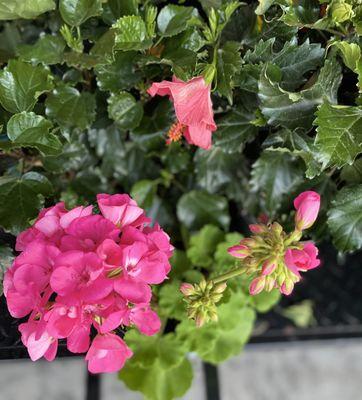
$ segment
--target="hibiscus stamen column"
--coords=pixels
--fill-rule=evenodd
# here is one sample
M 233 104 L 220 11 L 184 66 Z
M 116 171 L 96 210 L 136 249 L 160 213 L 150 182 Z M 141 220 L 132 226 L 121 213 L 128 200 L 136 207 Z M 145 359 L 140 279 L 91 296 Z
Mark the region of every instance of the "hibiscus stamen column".
M 300 281 L 301 277 L 300 273 L 317 267 L 320 263 L 316 246 L 311 241 L 305 242 L 301 241 L 303 230 L 312 226 L 317 217 L 320 205 L 320 198 L 317 193 L 310 191 L 301 193 L 294 202 L 296 210 L 295 229 L 288 235 L 277 221 L 270 224 L 253 224 L 249 226 L 252 233 L 251 237 L 242 239 L 240 243 L 228 249 L 229 254 L 238 259 L 240 263 L 237 267 L 208 281 L 203 281 L 199 284 L 182 284 L 180 289 L 187 304 L 189 318 L 195 319 L 197 325 L 199 326 L 208 321 L 217 319 L 216 304 L 221 298 L 228 280 L 241 275 L 245 275 L 246 279 L 250 280 L 249 289 L 250 295 L 256 295 L 264 291 L 269 292 L 274 289 L 278 289 L 283 295 L 290 295 L 296 283 Z

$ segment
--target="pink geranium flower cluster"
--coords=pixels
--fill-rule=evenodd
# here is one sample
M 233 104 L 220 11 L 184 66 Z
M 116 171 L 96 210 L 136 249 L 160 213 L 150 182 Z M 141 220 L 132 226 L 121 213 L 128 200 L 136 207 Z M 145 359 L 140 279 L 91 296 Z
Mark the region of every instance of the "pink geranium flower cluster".
M 4 291 L 9 311 L 13 317 L 20 318 L 29 315 L 28 321 L 19 326 L 23 343 L 27 347 L 30 357 L 34 361 L 44 356 L 49 362 L 55 358 L 59 339 L 66 339 L 67 347 L 72 353 L 87 353 L 88 368 L 91 373 L 113 372 L 122 368 L 126 360 L 133 355 L 126 343 L 114 332 L 121 326 L 135 326 L 142 334 L 151 335 L 157 333 L 160 327 L 160 320 L 150 306 L 152 294 L 150 285 L 160 283 L 165 280 L 170 269 L 169 259 L 174 251 L 168 236 L 158 225 L 151 227 L 144 211 L 127 194 L 117 195 L 99 194 L 97 198 L 101 215 L 92 213 L 92 206 L 75 208 L 68 211 L 62 202 L 41 211 L 33 226 L 20 234 L 17 239 L 16 250 L 20 252 L 4 278 Z

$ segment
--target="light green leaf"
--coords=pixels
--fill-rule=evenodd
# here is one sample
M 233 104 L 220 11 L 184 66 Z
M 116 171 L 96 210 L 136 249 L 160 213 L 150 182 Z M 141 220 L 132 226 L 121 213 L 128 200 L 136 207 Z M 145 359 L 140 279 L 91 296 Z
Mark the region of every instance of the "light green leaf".
M 46 102 L 46 113 L 49 118 L 55 120 L 61 126 L 66 128 L 75 127 L 82 129 L 89 127 L 94 120 L 95 116 L 95 101 L 94 96 L 86 92 L 81 93 L 76 89 L 68 86 L 64 86 L 56 89 L 48 95 Z
M 31 111 L 36 103 L 39 96 L 43 93 L 52 89 L 52 78 L 48 69 L 42 66 L 32 66 L 32 65 L 19 60 L 10 60 L 7 66 L 0 73 L 0 102 L 5 109 L 10 112 L 15 113 L 23 111 Z
M 268 311 L 275 305 L 278 303 L 281 297 L 279 290 L 275 289 L 274 289 L 270 292 L 268 292 L 264 291 L 259 294 L 254 296 L 250 296 L 251 301 L 251 305 L 255 307 L 256 310 L 260 313 L 264 313 Z
M 213 256 L 217 246 L 224 238 L 224 233 L 217 227 L 213 225 L 205 225 L 198 233 L 191 236 L 189 244 L 187 251 L 187 256 L 191 262 L 193 266 L 202 267 L 207 268 L 212 267 L 213 261 Z
M 140 50 L 148 48 L 152 45 L 152 41 L 148 35 L 145 23 L 140 16 L 124 16 L 118 20 L 112 27 L 114 30 L 116 35 L 115 38 L 115 49 L 124 51 L 129 50 Z
M 62 145 L 57 136 L 50 132 L 49 132 L 52 127 L 52 123 L 43 117 L 35 114 L 32 112 L 21 112 L 23 113 L 13 115 L 7 125 L 7 134 L 10 140 L 16 145 L 20 147 L 36 147 L 43 155 L 55 155 L 60 153 L 62 149 Z
M 226 360 L 231 357 L 239 354 L 249 338 L 253 328 L 255 317 L 255 311 L 246 305 L 247 299 L 246 295 L 239 291 L 230 296 L 229 301 L 218 306 L 218 313 L 219 321 L 209 323 L 200 328 L 197 328 L 194 321 L 186 320 L 182 321 L 177 327 L 177 335 L 181 340 L 186 342 L 190 347 L 191 351 L 196 351 L 201 358 L 205 361 L 213 363 L 219 363 Z
M 112 94 L 108 99 L 108 111 L 110 118 L 116 122 L 118 126 L 124 129 L 131 129 L 135 128 L 140 124 L 143 114 L 143 108 L 141 103 L 136 101 L 134 97 L 130 94 L 126 92 L 122 92 L 118 94 Z
M 206 224 L 213 224 L 221 226 L 225 230 L 229 228 L 230 218 L 228 211 L 228 204 L 225 198 L 217 195 L 213 195 L 203 191 L 192 190 L 181 197 L 177 205 L 177 215 L 180 221 L 190 230 L 197 230 L 201 228 Z
M 352 164 L 356 156 L 362 152 L 362 107 L 335 106 L 325 103 L 319 109 L 316 114 L 317 116 L 315 123 L 317 126 L 317 134 L 315 142 L 319 150 L 319 156 L 324 168 L 335 166 L 340 168 L 347 164 Z
M 30 62 L 34 64 L 47 64 L 49 65 L 61 63 L 63 60 L 63 53 L 66 45 L 63 39 L 59 36 L 45 35 L 40 37 L 38 41 L 33 45 L 23 45 L 18 47 L 18 54 L 21 59 L 25 61 Z
M 187 7 L 169 4 L 162 8 L 158 15 L 157 20 L 157 25 L 161 36 L 168 37 L 176 35 L 187 29 L 190 18 L 197 13 L 195 9 L 191 7 Z
M 0 177 L 0 226 L 16 234 L 28 226 L 28 222 L 36 216 L 43 204 L 43 196 L 49 196 L 52 191 L 52 185 L 45 176 L 35 172 L 29 172 L 18 178 L 10 177 Z
M 294 156 L 286 152 L 268 150 L 263 152 L 258 160 L 254 164 L 252 168 L 250 185 L 253 192 L 257 193 L 261 202 L 269 214 L 273 215 L 281 205 L 284 196 L 291 194 L 293 190 L 303 181 L 303 176 L 301 167 Z
M 91 17 L 100 15 L 102 12 L 102 0 L 60 0 L 59 6 L 59 10 L 63 20 L 70 26 L 80 26 L 84 22 Z
M 173 280 L 171 283 L 163 284 L 158 294 L 159 313 L 161 317 L 173 318 L 178 320 L 182 320 L 186 318 L 186 304 L 184 300 L 183 301 L 183 296 L 180 290 L 181 281 Z
M 172 400 L 183 395 L 191 385 L 193 374 L 191 365 L 185 357 L 187 349 L 184 344 L 177 339 L 174 334 L 170 334 L 159 337 L 147 337 L 131 332 L 126 334 L 126 340 L 134 352 L 134 355 L 120 372 L 119 377 L 130 389 L 142 392 L 147 399 L 152 400 Z
M 51 10 L 54 10 L 56 6 L 54 0 L 0 0 L 0 20 L 11 20 L 20 18 L 31 19 L 35 18 L 39 15 Z
M 348 252 L 360 249 L 362 245 L 362 185 L 349 186 L 339 191 L 336 197 L 332 202 L 332 206 L 328 213 L 328 225 L 333 237 L 333 242 L 340 251 L 344 252 Z

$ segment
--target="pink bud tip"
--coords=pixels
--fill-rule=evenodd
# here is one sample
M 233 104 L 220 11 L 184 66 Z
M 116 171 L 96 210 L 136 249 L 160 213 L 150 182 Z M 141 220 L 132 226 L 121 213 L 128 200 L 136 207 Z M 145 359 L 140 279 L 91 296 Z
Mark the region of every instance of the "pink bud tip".
M 290 295 L 292 292 L 294 288 L 294 283 L 291 281 L 286 281 L 288 282 L 284 282 L 282 286 L 280 288 L 280 292 L 285 295 Z
M 276 260 L 268 260 L 264 262 L 262 268 L 262 275 L 267 276 L 265 275 L 269 275 L 273 273 L 277 266 L 277 263 L 274 261 Z
M 266 281 L 264 276 L 262 277 L 258 277 L 253 280 L 250 285 L 249 289 L 249 293 L 252 295 L 256 295 L 258 294 L 264 289 Z
M 296 226 L 299 230 L 303 230 L 308 228 L 312 226 L 317 218 L 320 207 L 320 195 L 313 191 L 305 191 L 298 195 L 294 202 L 294 206 L 296 210 L 295 220 Z
M 229 248 L 228 249 L 228 253 L 232 256 L 238 258 L 245 258 L 249 256 L 250 255 L 250 251 L 248 247 L 243 245 L 236 245 Z
M 183 295 L 188 296 L 193 294 L 194 292 L 194 288 L 192 284 L 188 283 L 182 283 L 180 287 L 180 291 L 181 291 Z
M 252 233 L 258 234 L 264 232 L 265 230 L 264 226 L 259 224 L 251 224 L 250 223 L 249 228 Z

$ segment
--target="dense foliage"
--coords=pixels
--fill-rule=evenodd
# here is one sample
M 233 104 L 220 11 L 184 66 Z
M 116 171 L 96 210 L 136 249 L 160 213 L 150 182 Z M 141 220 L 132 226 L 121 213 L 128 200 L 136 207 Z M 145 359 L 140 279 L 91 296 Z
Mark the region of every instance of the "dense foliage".
M 97 193 L 130 193 L 167 232 L 176 248 L 170 280 L 154 291 L 154 305 L 162 318 L 163 334 L 142 338 L 134 329 L 126 332 L 126 339 L 134 354 L 119 375 L 129 388 L 140 391 L 151 400 L 166 400 L 181 396 L 192 383 L 192 367 L 185 355 L 194 351 L 204 360 L 217 363 L 239 353 L 251 333 L 256 312 L 265 312 L 279 299 L 275 291 L 250 297 L 246 280 L 237 277 L 229 286 L 219 308 L 219 321 L 197 328 L 187 317 L 179 288 L 182 281 L 199 282 L 202 273 L 211 276 L 225 271 L 235 263 L 226 250 L 240 240 L 246 222 L 254 222 L 262 213 L 292 226 L 292 199 L 303 190 L 313 189 L 322 196 L 321 215 L 311 234 L 316 241 L 331 240 L 340 252 L 352 252 L 362 247 L 362 97 L 362 57 L 361 52 L 362 6 L 358 0 L 262 0 L 248 4 L 221 0 L 175 2 L 123 0 L 0 0 L 0 60 L 2 64 L 0 75 L 0 150 L 0 226 L 15 235 L 28 226 L 42 208 L 63 200 L 69 207 L 93 203 Z M 205 150 L 180 142 L 166 145 L 166 134 L 175 121 L 172 103 L 165 97 L 151 98 L 146 92 L 153 82 L 171 79 L 173 75 L 184 81 L 202 75 L 212 84 L 212 98 L 217 128 L 211 150 Z M 8 248 L 1 247 L 1 269 L 8 267 L 12 256 Z

